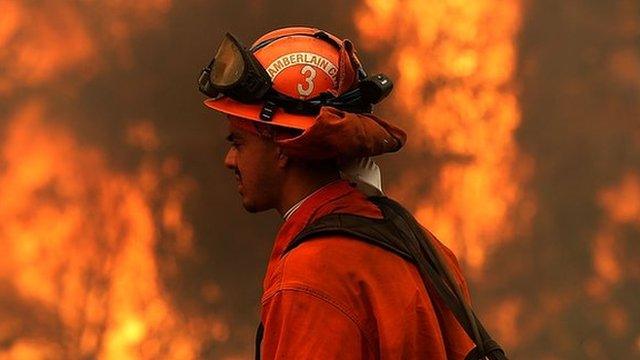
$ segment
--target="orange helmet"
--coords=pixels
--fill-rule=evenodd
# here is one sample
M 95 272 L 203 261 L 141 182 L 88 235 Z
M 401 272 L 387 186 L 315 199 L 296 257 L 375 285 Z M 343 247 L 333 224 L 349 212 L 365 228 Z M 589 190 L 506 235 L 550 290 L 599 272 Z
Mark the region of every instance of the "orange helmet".
M 199 81 L 201 90 L 213 97 L 204 101 L 206 106 L 224 113 L 248 119 L 291 128 L 306 129 L 312 125 L 316 116 L 313 109 L 318 110 L 322 106 L 334 106 L 340 108 L 342 104 L 347 104 L 344 109 L 351 112 L 349 105 L 359 110 L 352 112 L 370 112 L 373 102 L 363 102 L 357 86 L 366 76 L 355 54 L 352 44 L 347 40 L 342 40 L 326 32 L 311 27 L 290 27 L 273 31 L 259 38 L 243 56 L 245 64 L 239 62 L 243 59 L 239 54 L 243 49 L 231 34 L 227 34 L 230 43 L 235 43 L 238 49 L 226 52 L 231 54 L 227 58 L 234 57 L 240 60 L 230 60 L 216 68 L 211 69 L 214 59 L 209 66 L 207 76 L 229 76 L 238 81 L 242 80 L 241 71 L 250 68 L 267 80 L 257 86 L 255 81 L 248 81 L 250 92 L 270 95 L 243 102 L 223 91 L 211 93 L 202 90 L 206 67 Z M 224 58 L 224 42 L 216 57 Z M 220 87 L 224 88 L 225 82 L 221 81 Z

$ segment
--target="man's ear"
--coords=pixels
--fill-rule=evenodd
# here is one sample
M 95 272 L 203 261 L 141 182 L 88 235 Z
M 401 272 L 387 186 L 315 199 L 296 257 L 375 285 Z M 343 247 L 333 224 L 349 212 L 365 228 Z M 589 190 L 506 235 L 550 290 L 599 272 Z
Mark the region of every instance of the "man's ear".
M 290 158 L 283 152 L 282 148 L 278 146 L 276 149 L 276 158 L 277 166 L 280 168 L 284 168 L 289 164 Z

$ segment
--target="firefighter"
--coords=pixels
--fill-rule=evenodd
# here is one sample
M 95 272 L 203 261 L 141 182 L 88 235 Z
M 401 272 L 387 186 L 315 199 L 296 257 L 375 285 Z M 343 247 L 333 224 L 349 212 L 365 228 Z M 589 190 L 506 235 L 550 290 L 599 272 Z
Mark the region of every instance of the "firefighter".
M 268 359 L 464 359 L 474 347 L 474 343 L 446 302 L 435 293 L 412 262 L 388 249 L 343 232 L 325 232 L 292 248 L 292 242 L 308 227 L 328 215 L 342 214 L 369 221 L 382 221 L 386 214 L 367 196 L 382 194 L 379 170 L 370 157 L 399 150 L 405 143 L 406 135 L 400 128 L 371 114 L 372 106 L 391 92 L 391 81 L 384 75 L 367 76 L 358 59 L 352 43 L 320 30 L 306 27 L 291 27 L 273 31 L 261 37 L 247 49 L 231 34 L 226 35 L 212 61 L 203 71 L 199 79 L 200 90 L 208 96 L 205 105 L 227 115 L 230 147 L 223 163 L 235 174 L 242 204 L 248 212 L 276 209 L 283 217 L 266 269 L 261 300 L 261 324 L 257 333 L 256 358 Z M 465 301 L 469 301 L 468 291 L 454 255 L 431 235 L 431 240 Z

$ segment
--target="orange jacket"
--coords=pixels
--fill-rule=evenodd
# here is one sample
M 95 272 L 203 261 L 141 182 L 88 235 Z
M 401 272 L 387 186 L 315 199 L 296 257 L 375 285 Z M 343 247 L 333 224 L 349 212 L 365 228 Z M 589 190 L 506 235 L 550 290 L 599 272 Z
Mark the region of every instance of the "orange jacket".
M 322 216 L 331 213 L 348 213 L 377 218 L 383 217 L 378 208 L 366 200 L 364 195 L 344 181 L 339 181 L 325 187 L 306 200 L 282 226 L 276 238 L 264 281 L 261 319 L 264 325 L 264 335 L 261 348 L 262 359 L 339 359 L 343 360 L 358 359 L 463 359 L 474 346 L 453 315 L 438 298 L 429 297 L 415 266 L 396 255 L 373 245 L 341 235 L 322 237 L 305 242 L 283 256 L 283 251 L 291 240 L 309 223 Z M 437 242 L 452 267 L 466 296 L 468 291 L 454 255 L 443 245 Z

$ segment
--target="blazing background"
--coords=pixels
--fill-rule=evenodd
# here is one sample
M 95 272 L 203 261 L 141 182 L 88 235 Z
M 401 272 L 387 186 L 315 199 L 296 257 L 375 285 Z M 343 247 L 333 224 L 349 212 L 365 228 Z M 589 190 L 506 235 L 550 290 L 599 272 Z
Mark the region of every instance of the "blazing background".
M 240 207 L 230 175 L 223 168 L 225 124 L 221 115 L 205 110 L 195 86 L 196 77 L 227 30 L 248 42 L 274 28 L 295 24 L 313 25 L 354 40 L 369 72 L 386 72 L 396 80 L 396 91 L 377 111 L 409 130 L 409 143 L 403 151 L 380 160 L 389 194 L 403 202 L 457 254 L 469 280 L 477 312 L 514 359 L 640 359 L 640 3 L 636 0 L 595 1 L 503 0 L 332 0 L 313 4 L 266 0 L 59 0 L 39 1 L 0 0 L 0 359 L 251 359 L 264 266 L 280 221 L 276 213 L 248 215 Z

